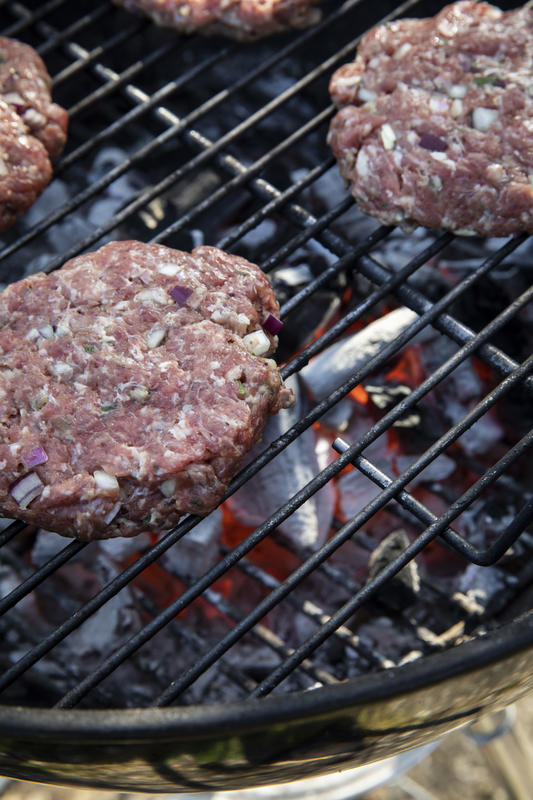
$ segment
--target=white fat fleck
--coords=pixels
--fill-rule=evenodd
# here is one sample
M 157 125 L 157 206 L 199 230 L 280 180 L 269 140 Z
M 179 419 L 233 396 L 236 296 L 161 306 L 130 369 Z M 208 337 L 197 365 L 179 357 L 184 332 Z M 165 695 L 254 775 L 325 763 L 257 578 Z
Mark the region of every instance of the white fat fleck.
M 466 95 L 467 89 L 464 85 L 456 84 L 451 86 L 448 92 L 449 96 L 454 99 L 463 99 Z
M 455 171 L 457 165 L 444 153 L 436 151 L 434 153 L 433 150 L 430 154 L 432 158 L 438 161 L 447 166 L 451 169 Z
M 114 305 L 114 309 L 118 311 L 126 310 L 129 306 L 128 300 L 127 302 L 123 300 L 118 302 Z
M 474 128 L 480 131 L 487 131 L 499 116 L 499 110 L 481 107 L 476 107 L 472 113 L 472 123 Z
M 419 138 L 416 132 L 411 130 L 407 132 L 407 139 L 409 143 L 409 144 L 413 145 L 418 143 Z
M 27 340 L 31 341 L 39 337 L 40 335 L 39 331 L 35 328 L 31 328 L 28 332 L 25 337 Z
M 237 314 L 237 321 L 241 324 L 247 326 L 251 323 L 249 317 L 242 313 Z
M 439 175 L 433 175 L 428 178 L 428 183 L 430 187 L 435 191 L 441 191 L 443 187 L 443 182 Z
M 241 378 L 242 374 L 242 366 L 234 366 L 227 371 L 226 375 L 226 379 L 231 381 L 232 380 L 236 380 Z
M 53 373 L 58 377 L 68 377 L 72 376 L 73 372 L 73 368 L 68 364 L 61 361 L 59 361 L 52 364 L 50 368 Z
M 157 272 L 166 276 L 173 277 L 175 276 L 183 269 L 182 265 L 170 262 L 162 262 L 157 265 Z
M 186 419 L 183 419 L 173 426 L 169 428 L 169 432 L 177 441 L 181 441 L 186 438 L 191 431 L 191 429 Z
M 40 335 L 45 339 L 51 338 L 54 334 L 54 330 L 50 324 L 45 324 L 41 326 L 40 326 L 38 330 Z
M 117 479 L 115 475 L 109 473 L 103 470 L 94 470 L 93 476 L 98 487 L 102 489 L 109 490 L 119 490 L 119 484 Z
M 405 42 L 396 50 L 393 57 L 396 59 L 400 59 L 408 53 L 412 48 L 411 43 Z
M 449 101 L 446 97 L 439 95 L 433 95 L 429 101 L 429 106 L 432 111 L 439 112 L 446 112 L 449 108 Z
M 243 337 L 243 342 L 250 353 L 256 356 L 261 356 L 268 352 L 270 348 L 270 340 L 262 330 L 257 330 Z
M 121 503 L 117 501 L 114 505 L 104 518 L 104 522 L 108 525 L 115 519 L 119 512 L 121 508 Z
M 211 320 L 216 323 L 220 323 L 224 322 L 227 318 L 227 313 L 226 313 L 219 309 L 216 309 L 211 313 L 210 318 Z
M 0 158 L 0 177 L 4 177 L 8 174 L 8 170 L 3 158 Z
M 403 159 L 403 157 L 401 151 L 397 149 L 396 148 L 393 152 L 393 158 L 396 165 L 396 166 L 400 167 L 402 163 Z
M 384 123 L 381 127 L 380 131 L 380 135 L 383 145 L 386 150 L 391 150 L 394 148 L 396 140 L 396 136 L 394 131 L 392 127 L 389 123 Z
M 361 177 L 367 177 L 369 173 L 369 159 L 364 149 L 361 149 L 357 156 L 356 165 L 356 170 L 357 174 Z
M 152 349 L 156 347 L 162 343 L 166 336 L 167 330 L 158 326 L 154 328 L 147 334 L 146 339 L 146 344 L 148 348 Z
M 505 177 L 505 173 L 502 165 L 493 163 L 489 165 L 486 169 L 487 176 L 492 182 L 496 183 L 500 183 Z M 530 176 L 530 182 L 533 183 L 533 172 Z
M 8 103 L 18 105 L 26 105 L 24 100 L 19 93 L 15 92 L 8 92 L 3 95 L 3 100 Z
M 461 115 L 464 111 L 464 107 L 463 103 L 461 99 L 454 99 L 451 105 L 450 112 L 453 117 L 457 117 Z
M 21 445 L 17 443 L 9 445 L 9 450 L 11 455 L 16 455 L 19 451 L 21 447 Z
M 462 228 L 463 229 L 458 229 L 454 231 L 455 234 L 459 236 L 478 236 L 478 233 L 472 229 Z
M 364 87 L 360 87 L 358 91 L 358 99 L 365 103 L 374 101 L 378 95 L 372 90 L 368 89 Z
M 336 79 L 337 84 L 342 88 L 350 88 L 356 86 L 361 80 L 361 75 L 350 75 L 348 76 L 342 76 Z
M 159 488 L 162 494 L 166 497 L 170 497 L 174 494 L 176 486 L 176 479 L 167 479 L 160 484 Z
M 153 302 L 157 304 L 164 305 L 171 303 L 171 298 L 165 290 L 160 287 L 153 287 L 151 288 L 142 290 L 134 296 L 134 301 L 144 303 L 149 302 Z
M 144 385 L 139 385 L 130 390 L 129 395 L 131 399 L 136 401 L 143 402 L 147 400 L 150 394 L 149 390 Z
M 66 320 L 62 320 L 57 324 L 55 332 L 57 336 L 66 335 L 71 335 L 71 331 L 67 321 Z

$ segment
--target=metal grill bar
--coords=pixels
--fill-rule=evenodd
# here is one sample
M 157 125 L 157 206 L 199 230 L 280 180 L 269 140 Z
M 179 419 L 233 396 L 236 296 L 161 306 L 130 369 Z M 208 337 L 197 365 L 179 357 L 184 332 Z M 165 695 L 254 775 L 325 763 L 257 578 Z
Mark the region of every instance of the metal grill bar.
M 358 515 L 329 540 L 325 545 L 298 568 L 266 598 L 238 625 L 217 643 L 205 658 L 205 667 L 215 662 L 236 641 L 280 601 L 307 575 L 345 541 L 380 508 L 430 463 L 478 419 L 533 368 L 533 355 L 528 360 L 509 376 L 480 403 L 474 408 L 450 431 L 438 440 L 399 477 Z M 57 707 L 67 707 L 79 701 L 90 689 L 113 671 L 133 652 L 146 642 L 172 618 L 223 574 L 244 555 L 274 527 L 287 517 L 286 509 L 300 506 L 304 499 L 308 499 L 308 488 L 313 485 L 314 492 L 328 481 L 322 477 L 340 462 L 344 468 L 348 454 L 352 457 L 359 445 L 350 448 L 294 497 L 274 515 L 230 553 L 223 562 L 219 562 L 147 626 L 111 655 L 90 675 L 60 701 Z M 485 474 L 463 497 L 475 497 L 484 489 L 487 482 L 492 483 L 500 473 L 533 442 L 533 431 L 530 437 L 526 437 L 503 458 L 494 469 Z M 184 679 L 175 681 L 159 699 L 157 704 L 167 704 L 186 688 Z M 427 543 L 422 535 L 417 541 L 421 542 L 420 549 Z M 272 519 L 280 518 L 272 527 Z M 411 558 L 415 556 L 418 551 L 409 554 Z
M 45 43 L 38 48 L 37 52 L 43 57 L 49 52 L 61 44 L 68 38 L 73 35 L 83 31 L 87 27 L 93 24 L 105 15 L 107 10 L 105 6 L 100 7 L 87 14 L 59 33 L 52 34 Z M 65 75 L 65 70 L 54 75 L 53 84 L 54 87 L 64 79 Z M 72 74 L 67 71 L 67 75 Z
M 236 685 L 245 692 L 252 691 L 258 683 L 247 676 L 233 664 L 228 664 L 225 659 L 221 659 L 218 666 L 223 674 Z M 194 631 L 184 625 L 180 624 L 177 620 L 172 620 L 168 626 L 174 635 L 179 644 L 182 640 L 198 649 L 205 645 L 205 641 Z M 152 617 L 156 615 L 159 610 L 158 606 L 135 587 L 132 587 L 134 594 L 138 599 L 142 606 Z
M 44 581 L 61 566 L 86 547 L 86 543 L 75 541 L 65 547 L 62 551 L 52 558 L 42 567 L 15 588 L 7 595 L 0 599 L 0 615 L 4 613 L 15 605 Z
M 323 643 L 337 626 L 346 622 L 365 601 L 374 594 L 389 580 L 420 553 L 427 544 L 444 531 L 449 522 L 453 521 L 486 487 L 492 484 L 505 469 L 533 445 L 533 430 L 516 445 L 490 470 L 466 492 L 434 523 L 428 527 L 424 533 L 408 546 L 402 555 L 367 583 L 353 599 L 349 601 L 318 631 L 310 638 L 252 692 L 251 697 L 265 696 L 293 671 L 301 658 L 307 657 Z M 387 489 L 394 488 L 395 483 L 399 486 L 405 485 L 403 477 L 392 482 Z M 528 367 L 533 366 L 533 358 L 531 358 Z
M 23 18 L 18 22 L 14 23 L 4 30 L 3 35 L 8 36 L 14 36 L 18 34 L 26 28 L 44 17 L 48 14 L 62 5 L 66 0 L 52 0 L 43 4 L 40 9 L 32 13 L 28 12 L 20 3 L 13 3 L 12 8 Z
M 346 627 L 342 626 L 335 631 L 335 636 L 354 653 L 361 659 L 376 667 L 383 668 L 394 666 L 393 662 L 383 656 L 377 651 L 372 651 L 361 642 L 359 637 Z M 308 600 L 300 600 L 295 593 L 290 593 L 285 599 L 294 610 L 306 616 L 315 622 L 322 624 L 331 616 L 315 603 Z M 238 568 L 266 588 L 277 589 L 281 582 L 244 557 L 239 561 Z
M 356 39 L 315 70 L 311 72 L 247 120 L 214 143 L 192 129 L 187 131 L 186 139 L 202 150 L 200 154 L 148 192 L 143 193 L 139 200 L 129 205 L 121 214 L 115 215 L 108 224 L 97 229 L 96 233 L 85 238 L 79 247 L 73 248 L 59 258 L 52 261 L 45 269 L 50 271 L 59 267 L 65 259 L 73 257 L 91 245 L 138 209 L 149 202 L 202 163 L 218 154 L 220 150 L 273 110 L 278 107 L 345 58 L 356 46 L 360 37 Z M 151 153 L 154 148 L 186 129 L 192 122 L 256 78 L 309 38 L 318 34 L 320 29 L 311 29 L 294 43 L 255 70 L 228 90 L 224 90 L 181 120 L 166 109 L 160 107 L 156 112 L 170 127 L 167 131 L 129 159 L 127 164 L 112 171 L 97 184 L 99 192 L 140 159 Z M 145 93 L 130 85 L 124 88 L 126 95 L 136 103 L 144 103 L 150 99 Z M 72 201 L 63 213 L 78 207 L 97 191 L 96 185 Z M 360 0 L 350 0 L 338 11 L 323 21 L 321 28 L 330 24 Z M 99 63 L 96 67 L 99 76 L 114 84 L 119 76 Z M 221 162 L 233 172 L 238 162 L 231 157 L 223 157 Z M 395 10 L 394 15 L 402 13 L 409 7 L 415 4 L 415 0 L 409 0 Z M 89 54 L 77 45 L 70 45 L 71 50 L 87 59 Z M 55 33 L 51 27 L 47 26 L 48 35 Z M 239 164 L 239 173 L 246 169 Z M 393 16 L 389 14 L 383 21 Z
M 112 227 L 106 227 L 104 228 L 99 228 L 98 235 L 96 238 L 93 236 L 86 238 L 83 242 L 81 247 L 72 250 L 59 259 L 57 259 L 49 265 L 48 269 L 53 269 L 60 266 L 64 258 L 70 257 L 80 252 L 86 247 L 91 245 L 102 235 L 112 229 Z M 502 370 L 502 361 L 498 352 L 493 352 L 492 346 L 488 346 L 487 351 L 483 351 L 479 354 L 485 361 L 485 358 L 491 367 Z M 445 328 L 448 334 L 452 332 L 448 329 L 451 328 L 456 337 L 463 335 L 462 339 L 455 339 L 457 340 L 464 341 L 464 330 L 462 330 L 462 326 L 452 319 L 446 319 Z M 120 216 L 120 221 L 128 217 L 130 210 L 132 213 L 138 207 L 148 202 L 152 199 L 152 194 L 148 197 L 143 195 L 142 203 L 135 203 L 129 206 L 127 212 L 123 212 Z M 410 302 L 406 303 L 413 309 L 412 300 L 413 302 L 412 289 L 405 287 L 399 289 L 398 295 L 399 294 L 408 292 Z M 504 374 L 515 367 L 516 365 L 511 362 L 510 364 L 508 358 L 506 363 L 506 358 L 504 355 L 503 361 L 505 370 Z M 339 60 L 337 56 L 327 62 L 324 62 L 321 66 L 321 71 L 325 66 L 326 64 L 330 65 L 330 62 L 335 63 Z M 205 139 L 205 137 L 199 137 L 207 142 L 206 146 L 204 142 L 204 148 L 207 147 L 206 153 L 211 148 L 212 144 Z M 407 9 L 402 6 L 394 12 L 394 15 L 401 13 Z M 165 181 L 165 186 L 159 185 L 158 190 L 153 196 L 156 196 L 158 192 L 163 191 L 167 185 Z M 240 126 L 239 126 L 227 135 L 233 138 Z M 225 141 L 225 137 L 223 137 L 215 146 L 216 148 L 224 146 L 224 145 L 220 143 Z M 375 280 L 376 273 L 376 269 L 371 270 L 372 274 L 371 279 Z M 174 115 L 170 115 L 167 111 L 164 116 L 176 119 Z M 348 47 L 354 47 L 360 37 L 355 40 L 355 44 L 351 43 Z M 291 88 L 290 92 L 292 93 L 298 84 L 297 84 Z M 351 2 L 342 7 L 345 9 L 351 5 Z M 345 57 L 344 51 L 348 48 L 344 48 L 341 52 L 343 53 L 342 58 Z M 310 77 L 313 73 L 308 74 L 305 79 L 310 79 Z M 277 102 L 281 102 L 283 98 L 279 97 Z M 346 245 L 343 245 L 341 249 L 346 250 Z M 378 266 L 378 270 L 384 271 L 382 270 L 384 269 Z M 146 96 L 141 100 L 143 101 L 147 100 Z M 529 382 L 529 386 L 533 386 L 533 383 Z M 138 90 L 133 93 L 138 95 Z M 100 68 L 105 72 L 106 68 Z M 363 274 L 365 274 L 364 268 L 362 270 Z M 109 74 L 112 71 L 106 70 Z M 415 306 L 414 310 L 419 311 Z M 190 135 L 195 134 L 192 131 Z M 192 137 L 196 140 L 198 137 Z M 118 176 L 114 175 L 113 179 Z M 157 237 L 158 241 L 161 237 Z M 418 307 L 421 303 L 417 303 Z M 328 236 L 329 240 L 332 237 Z M 249 81 L 249 78 L 245 79 Z M 440 324 L 442 324 L 441 320 Z M 416 299 L 416 292 L 415 297 Z
M 101 602 L 99 602 L 97 607 L 101 607 L 99 606 L 103 604 L 103 602 L 105 602 L 107 598 L 108 600 L 108 595 L 107 595 L 104 593 L 105 600 L 104 598 Z M 77 625 L 77 624 L 81 624 L 81 620 L 82 622 L 84 618 L 88 618 L 87 617 L 84 613 L 83 618 L 78 621 L 79 620 L 76 620 L 76 625 L 73 626 L 76 627 Z M 39 654 L 37 654 L 37 658 L 36 658 L 31 662 L 34 663 L 35 663 L 35 659 L 36 661 L 42 654 L 39 649 Z M 69 626 L 67 626 L 67 633 L 71 631 L 70 630 L 74 629 Z M 95 610 L 91 605 L 90 607 L 90 612 L 91 614 L 93 610 Z M 211 582 L 212 578 L 211 577 L 209 578 L 207 586 Z M 49 648 L 50 647 L 45 647 L 45 653 Z M 63 630 L 61 632 L 63 633 L 65 629 L 63 627 Z M 8 678 L 8 675 L 6 674 L 5 678 Z M 152 558 L 147 564 L 148 563 L 151 563 Z M 137 574 L 137 570 L 136 569 L 135 574 Z M 28 660 L 27 659 L 26 664 L 28 664 Z M 24 669 L 28 667 L 26 666 L 24 666 Z M 356 381 L 359 382 L 360 382 L 360 380 Z M 121 584 L 124 585 L 125 585 L 125 583 Z M 138 565 L 134 565 L 135 567 Z M 0 686 L 2 685 L 0 682 Z M 50 645 L 53 646 L 53 645 L 54 644 Z M 417 322 L 416 324 L 418 324 Z M 305 499 L 307 499 L 306 497 Z M 110 594 L 109 596 L 111 596 Z M 174 613 L 176 613 L 175 611 Z M 58 630 L 60 630 L 59 628 Z M 15 666 L 17 666 L 16 664 Z M 21 664 L 20 666 L 22 666 Z M 286 445 L 286 442 L 285 443 Z M 154 557 L 155 559 L 155 556 Z
M 483 566 L 488 566 L 497 562 L 533 519 L 533 498 L 528 500 L 512 522 L 500 536 L 495 544 L 483 551 L 479 551 L 467 542 L 451 528 L 447 528 L 442 531 L 441 535 L 445 542 L 456 551 L 464 556 L 473 563 Z M 404 490 L 396 496 L 395 500 L 425 524 L 429 525 L 438 522 L 439 518 L 429 510 L 426 506 Z M 386 488 L 391 485 L 393 479 L 377 468 L 362 456 L 350 462 L 355 466 L 365 475 L 382 488 Z M 336 451 L 340 453 L 345 452 L 350 446 L 339 437 L 333 444 Z
M 62 698 L 59 708 L 75 704 L 165 625 L 176 625 L 173 615 L 201 594 L 220 608 L 231 608 L 210 586 L 213 580 L 234 565 L 272 591 L 265 603 L 245 618 L 235 609 L 231 610 L 236 626 L 188 672 L 164 691 L 158 704 L 170 702 L 249 631 L 271 636 L 258 622 L 265 611 L 284 599 L 320 623 L 309 654 L 325 631 L 334 632 L 338 616 L 349 603 L 332 616 L 289 593 L 313 569 L 335 570 L 325 560 L 333 549 L 312 555 L 287 582 L 280 583 L 242 557 L 350 461 L 385 490 L 373 508 L 378 511 L 390 501 L 436 530 L 443 522 L 401 488 L 421 470 L 408 469 L 398 484 L 359 454 L 391 424 L 473 352 L 506 378 L 500 386 L 506 387 L 478 405 L 479 417 L 513 385 L 533 386 L 529 361 L 521 366 L 487 340 L 532 299 L 528 291 L 478 334 L 445 312 L 449 306 L 521 244 L 526 236 L 509 242 L 436 304 L 406 282 L 430 257 L 440 252 L 454 238 L 447 233 L 396 273 L 373 259 L 369 250 L 387 237 L 391 229 L 380 227 L 356 248 L 328 227 L 354 203 L 348 196 L 333 209 L 317 218 L 296 201 L 299 194 L 331 166 L 331 156 L 283 192 L 259 176 L 261 170 L 326 120 L 333 109 L 329 106 L 249 166 L 222 151 L 246 132 L 338 62 L 358 42 L 358 38 L 259 111 L 214 142 L 188 126 L 253 81 L 249 74 L 181 119 L 159 104 L 172 97 L 178 87 L 219 64 L 226 55 L 216 54 L 174 82 L 149 95 L 129 82 L 168 51 L 167 45 L 118 74 L 98 61 L 118 40 L 116 35 L 91 51 L 66 40 L 106 14 L 104 5 L 60 33 L 46 24 L 37 24 L 37 30 L 53 37 L 40 50 L 47 53 L 60 44 L 75 61 L 56 76 L 61 84 L 89 67 L 104 84 L 74 106 L 76 114 L 107 98 L 119 88 L 135 107 L 67 157 L 59 171 L 77 163 L 97 144 L 122 131 L 128 123 L 149 111 L 167 127 L 150 153 L 158 153 L 162 138 L 176 132 L 200 154 L 172 174 L 170 184 L 162 180 L 68 252 L 75 255 L 130 216 L 199 165 L 213 162 L 231 177 L 209 200 L 200 202 L 153 239 L 162 242 L 239 187 L 266 203 L 219 241 L 227 248 L 276 210 L 285 207 L 287 219 L 300 231 L 263 262 L 270 270 L 312 238 L 341 258 L 283 306 L 284 317 L 299 307 L 332 278 L 353 265 L 377 288 L 328 332 L 287 365 L 283 375 L 293 374 L 381 300 L 395 296 L 422 316 L 393 346 L 387 347 L 281 437 L 235 479 L 226 497 L 263 467 L 352 388 L 385 363 L 429 323 L 463 346 L 443 366 L 329 467 L 321 473 L 218 565 L 190 587 L 176 603 L 161 612 L 152 607 L 153 621 Z M 0 681 L 0 690 L 8 686 L 61 641 L 167 549 L 194 527 L 198 520 L 189 518 L 100 592 L 54 632 L 36 645 Z M 528 503 L 497 543 L 500 550 L 492 548 L 482 553 L 469 546 L 457 532 L 445 526 L 439 534 L 470 560 L 498 558 L 531 517 L 532 503 Z M 246 678 L 238 683 L 255 697 L 267 693 L 293 669 L 303 666 L 316 679 L 317 667 L 300 656 L 309 643 L 303 643 L 293 654 L 281 640 L 271 640 L 285 660 L 275 672 L 255 689 Z M 12 607 L 86 544 L 72 543 L 0 601 L 0 613 Z M 352 0 L 317 28 L 307 32 L 253 71 L 256 77 L 308 42 L 357 3 Z M 462 496 L 475 497 L 473 489 L 504 478 L 503 472 L 532 442 L 527 436 Z M 74 206 L 68 202 L 57 217 L 52 214 L 33 232 L 0 253 L 0 258 L 15 252 L 73 211 Z M 136 163 L 137 153 L 105 177 L 98 190 L 84 197 L 86 202 Z M 8 543 L 24 525 L 16 522 L 0 535 L 0 545 Z M 446 447 L 464 431 L 464 420 L 441 439 Z M 19 5 L 26 17 L 21 26 L 36 24 L 44 15 L 32 15 Z M 340 628 L 348 646 L 356 647 L 354 636 Z M 435 457 L 437 442 L 416 463 Z M 335 548 L 352 536 L 343 528 Z M 395 10 L 394 17 L 414 5 L 412 1 Z M 49 270 L 61 265 L 65 254 L 50 263 Z M 59 7 L 63 1 L 46 4 L 48 9 Z

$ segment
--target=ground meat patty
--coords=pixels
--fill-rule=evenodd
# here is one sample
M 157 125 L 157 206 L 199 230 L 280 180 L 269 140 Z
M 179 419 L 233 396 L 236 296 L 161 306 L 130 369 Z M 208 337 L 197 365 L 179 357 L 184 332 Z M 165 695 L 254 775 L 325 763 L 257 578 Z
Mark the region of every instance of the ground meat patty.
M 157 24 L 174 28 L 184 33 L 191 33 L 198 30 L 206 34 L 224 34 L 233 38 L 244 40 L 258 38 L 291 28 L 305 28 L 318 22 L 321 16 L 320 11 L 313 6 L 318 0 L 114 0 L 129 10 L 140 10 L 152 18 Z
M 280 312 L 269 282 L 259 268 L 245 260 L 210 247 L 197 247 L 191 254 L 137 242 L 117 242 L 72 260 L 52 275 L 37 274 L 11 285 L 0 294 L 0 513 L 64 534 L 87 540 L 171 528 L 184 513 L 205 514 L 218 503 L 247 450 L 259 439 L 268 415 L 293 402 L 292 393 L 283 386 L 275 362 L 267 357 L 276 346 L 276 337 L 264 332 L 262 322 Z
M 59 155 L 65 143 L 68 118 L 63 108 L 51 102 L 50 89 L 51 81 L 43 61 L 29 45 L 0 36 L 0 231 L 9 227 L 21 213 L 27 210 L 48 184 L 52 175 L 51 161 Z
M 524 230 L 533 233 L 533 87 L 531 71 L 533 60 L 533 10 L 526 8 L 505 12 L 487 4 L 466 1 L 447 6 L 434 19 L 406 19 L 372 29 L 362 40 L 355 62 L 336 71 L 329 86 L 333 99 L 342 108 L 332 121 L 329 139 L 343 175 L 350 182 L 361 209 L 387 224 L 411 225 L 416 222 L 429 227 L 448 229 L 463 235 L 501 236 Z

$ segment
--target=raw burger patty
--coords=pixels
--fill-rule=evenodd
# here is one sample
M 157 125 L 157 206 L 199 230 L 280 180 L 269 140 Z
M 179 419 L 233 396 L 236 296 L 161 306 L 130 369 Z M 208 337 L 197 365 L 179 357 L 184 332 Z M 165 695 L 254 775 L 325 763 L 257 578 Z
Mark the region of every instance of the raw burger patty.
M 466 1 L 447 6 L 434 19 L 406 19 L 372 29 L 362 40 L 355 62 L 344 66 L 333 75 L 329 88 L 334 100 L 341 108 L 331 123 L 329 140 L 343 177 L 349 181 L 362 210 L 378 218 L 382 223 L 410 226 L 414 223 L 467 235 L 501 236 L 524 230 L 533 233 L 533 11 L 526 8 L 505 12 L 487 4 Z
M 52 275 L 37 274 L 9 286 L 0 295 L 0 513 L 66 535 L 88 540 L 172 528 L 184 513 L 205 514 L 218 503 L 247 450 L 259 439 L 269 414 L 292 402 L 292 393 L 283 386 L 275 362 L 268 357 L 278 340 L 261 329 L 265 319 L 280 312 L 268 280 L 259 268 L 245 260 L 210 247 L 197 247 L 191 254 L 137 242 L 117 242 L 72 260 Z
M 305 28 L 318 22 L 321 16 L 319 10 L 313 7 L 317 0 L 114 0 L 130 11 L 138 9 L 152 18 L 157 24 L 175 28 L 181 32 L 190 33 L 199 30 L 203 33 L 212 34 L 220 33 L 242 40 L 258 38 L 290 28 Z
M 68 119 L 66 111 L 56 104 L 52 103 L 50 93 L 51 81 L 43 61 L 31 46 L 0 36 L 0 232 L 9 227 L 19 215 L 28 209 L 48 184 L 52 176 L 51 161 L 59 155 L 65 143 Z

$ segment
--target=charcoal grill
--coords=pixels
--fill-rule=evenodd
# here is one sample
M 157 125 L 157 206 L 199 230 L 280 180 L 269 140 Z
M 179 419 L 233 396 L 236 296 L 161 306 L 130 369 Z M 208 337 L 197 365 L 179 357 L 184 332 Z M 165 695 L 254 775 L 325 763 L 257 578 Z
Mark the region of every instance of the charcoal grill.
M 0 534 L 0 567 L 14 567 L 21 581 L 7 588 L 1 600 L 0 774 L 39 781 L 153 791 L 236 788 L 289 780 L 367 763 L 432 740 L 487 710 L 512 702 L 531 688 L 530 651 L 533 646 L 530 581 L 532 540 L 526 528 L 533 518 L 531 330 L 533 323 L 527 236 L 487 243 L 435 232 L 403 234 L 363 217 L 338 182 L 331 192 L 336 170 L 324 139 L 333 110 L 326 87 L 332 71 L 353 56 L 361 33 L 384 18 L 435 14 L 440 4 L 408 0 L 401 5 L 354 0 L 325 3 L 322 23 L 307 31 L 282 35 L 251 45 L 176 35 L 104 2 L 7 2 L 0 7 L 1 32 L 34 45 L 54 77 L 54 99 L 70 110 L 70 144 L 56 167 L 54 182 L 28 215 L 4 236 L 0 258 L 3 282 L 15 280 L 30 271 L 55 269 L 71 257 L 114 238 L 137 238 L 186 249 L 202 241 L 248 256 L 274 275 L 279 267 L 313 264 L 304 281 L 282 298 L 284 377 L 292 376 L 340 336 L 401 305 L 417 313 L 416 319 L 319 402 L 309 403 L 298 421 L 243 468 L 230 487 L 229 497 L 357 387 L 374 382 L 430 329 L 447 347 L 446 356 L 355 439 L 335 439 L 329 464 L 236 545 L 221 544 L 220 558 L 159 603 L 142 594 L 142 579 L 156 567 L 161 581 L 166 553 L 179 551 L 199 521 L 189 517 L 67 611 L 60 595 L 53 597 L 55 621 L 50 630 L 31 632 L 23 647 L 24 609 L 39 590 L 49 598 L 51 581 L 77 556 L 89 563 L 95 544 L 68 542 L 40 566 L 31 566 L 26 555 L 35 534 L 14 522 Z M 452 606 L 465 634 L 452 640 L 425 638 L 416 654 L 393 663 L 360 636 L 355 621 L 378 615 L 400 631 L 413 630 L 426 613 L 407 602 L 392 607 L 387 599 L 400 569 L 429 555 L 436 562 L 479 565 L 480 571 L 504 563 L 513 577 L 505 603 L 490 613 L 462 606 L 447 594 L 445 577 L 425 577 L 427 596 L 435 606 Z M 458 366 L 475 361 L 484 389 L 457 422 L 432 429 L 410 465 L 389 474 L 367 454 L 371 445 L 418 409 L 430 393 L 447 384 Z M 278 533 L 282 522 L 350 465 L 380 490 L 351 515 L 335 516 L 332 535 L 317 549 L 306 550 Z M 61 660 L 62 645 L 125 590 L 142 602 L 142 626 L 94 662 Z M 170 629 L 178 650 L 191 651 L 190 661 L 141 703 L 116 701 L 108 682 L 142 654 L 157 655 L 159 632 Z M 503 438 L 487 458 L 460 456 L 466 480 L 461 490 L 426 482 L 424 497 L 411 489 L 415 477 L 445 451 L 459 458 L 456 442 L 479 421 L 498 413 L 505 421 Z M 409 544 L 373 577 L 361 582 L 335 555 L 345 542 L 368 543 L 367 526 L 383 512 L 407 530 Z M 490 503 L 495 518 L 505 505 L 508 517 L 492 527 L 483 542 L 462 524 L 465 514 L 481 501 Z M 249 636 L 273 653 L 274 661 L 248 668 L 231 661 L 232 649 Z M 221 580 L 242 574 L 261 590 L 239 609 L 220 592 Z M 284 638 L 263 620 L 281 607 L 307 618 L 306 632 Z M 253 559 L 263 543 L 271 541 L 292 560 L 283 577 Z M 236 697 L 200 702 L 189 691 L 215 681 L 220 672 L 235 686 Z M 202 597 L 204 616 L 217 613 L 222 631 L 215 641 L 183 615 Z M 335 595 L 332 608 L 324 598 L 310 600 L 305 588 L 315 575 Z M 52 684 L 46 662 L 63 676 Z M 320 654 L 337 649 L 330 668 Z M 437 261 L 452 265 L 438 272 Z

